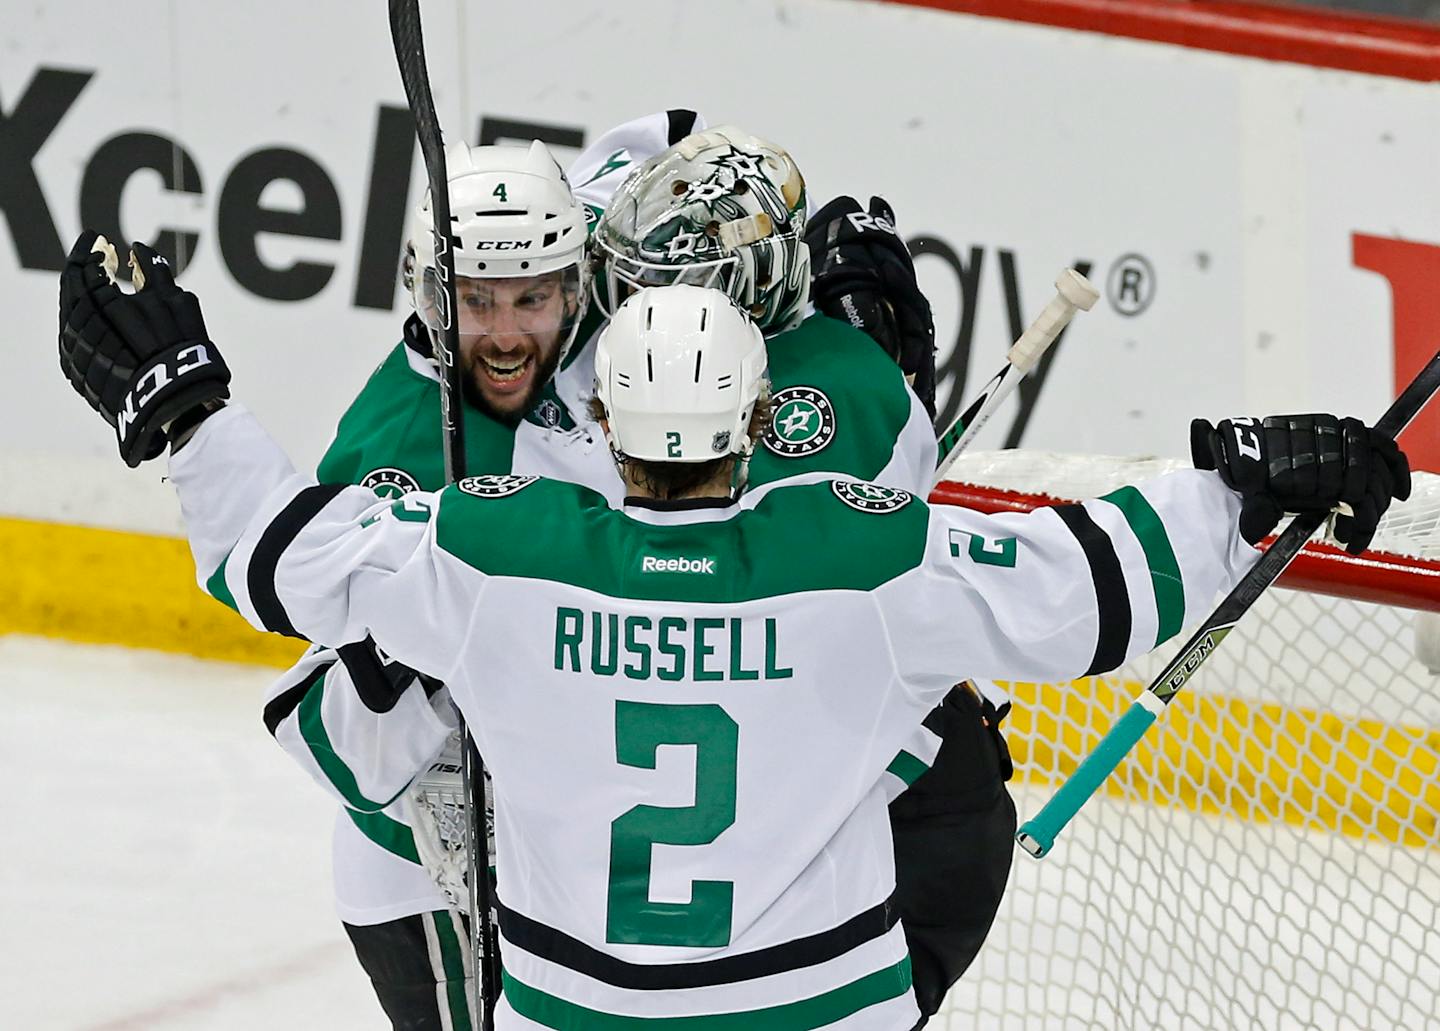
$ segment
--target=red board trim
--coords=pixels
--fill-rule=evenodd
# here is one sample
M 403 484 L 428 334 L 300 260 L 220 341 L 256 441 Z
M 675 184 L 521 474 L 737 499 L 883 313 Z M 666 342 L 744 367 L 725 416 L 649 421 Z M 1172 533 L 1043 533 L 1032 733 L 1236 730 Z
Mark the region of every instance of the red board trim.
M 1366 17 L 1324 10 L 1222 0 L 1199 2 L 1184 0 L 878 0 L 886 2 L 1120 36 L 1251 57 L 1429 82 L 1440 80 L 1440 27 L 1406 19 Z
M 1376 552 L 1353 556 L 1331 546 L 1309 543 L 1279 578 L 1278 586 L 1389 606 L 1440 613 L 1440 562 Z M 947 481 L 938 484 L 930 496 L 931 503 L 958 505 L 986 513 L 1025 512 L 1051 504 L 1062 503 L 1064 499 Z M 1262 542 L 1263 549 L 1273 542 L 1273 537 Z

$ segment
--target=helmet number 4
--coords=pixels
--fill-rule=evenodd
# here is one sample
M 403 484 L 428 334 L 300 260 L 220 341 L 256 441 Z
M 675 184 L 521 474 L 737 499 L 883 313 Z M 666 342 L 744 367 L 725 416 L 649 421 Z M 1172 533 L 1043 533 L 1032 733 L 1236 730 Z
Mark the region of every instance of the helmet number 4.
M 497 197 L 503 203 L 508 203 L 508 198 L 506 184 L 500 182 L 492 192 L 492 196 Z
M 666 436 L 667 442 L 667 456 L 671 458 L 678 458 L 682 457 L 681 448 L 681 435 L 677 432 L 667 432 Z

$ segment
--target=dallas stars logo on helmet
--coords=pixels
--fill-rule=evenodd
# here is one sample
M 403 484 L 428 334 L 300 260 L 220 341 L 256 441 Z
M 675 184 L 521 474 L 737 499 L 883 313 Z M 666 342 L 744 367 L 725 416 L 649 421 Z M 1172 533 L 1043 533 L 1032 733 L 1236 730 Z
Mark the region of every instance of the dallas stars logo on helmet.
M 836 420 L 832 403 L 822 391 L 809 386 L 791 386 L 776 392 L 772 399 L 772 418 L 762 437 L 765 447 L 777 456 L 791 458 L 816 454 L 830 444 L 836 434 Z
M 896 511 L 906 506 L 913 499 L 913 495 L 906 491 L 879 486 L 874 484 L 850 481 L 831 481 L 832 492 L 845 504 L 860 511 L 870 513 L 886 513 Z
M 456 485 L 462 492 L 484 498 L 498 498 L 514 494 L 538 480 L 539 476 L 501 475 L 468 476 L 458 481 Z
M 420 484 L 416 478 L 404 470 L 393 467 L 382 467 L 371 471 L 360 481 L 360 485 L 371 489 L 380 497 L 389 499 L 398 498 L 408 493 L 420 490 Z

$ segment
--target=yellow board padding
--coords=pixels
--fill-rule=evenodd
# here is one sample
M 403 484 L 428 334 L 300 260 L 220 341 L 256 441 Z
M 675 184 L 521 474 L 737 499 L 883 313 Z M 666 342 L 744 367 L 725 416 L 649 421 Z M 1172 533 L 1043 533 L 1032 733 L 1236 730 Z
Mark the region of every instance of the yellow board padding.
M 1103 789 L 1111 794 L 1254 821 L 1284 821 L 1321 830 L 1421 847 L 1440 845 L 1440 729 L 1420 729 L 1208 694 L 1181 694 Z M 198 588 L 187 543 L 181 539 L 0 517 L 1 632 L 57 637 L 76 642 L 114 644 L 283 668 L 295 662 L 304 643 L 257 631 Z M 1058 787 L 1145 685 L 1114 678 L 1087 678 L 1068 684 L 1011 684 L 1016 705 L 1004 728 L 1020 777 Z
M 1415 847 L 1440 847 L 1440 729 L 1389 725 L 1379 721 L 1209 694 L 1181 693 L 1102 788 L 1107 794 L 1254 822 L 1282 821 L 1311 829 Z M 1018 774 L 1030 781 L 1059 787 L 1146 685 L 1117 678 L 1092 677 L 1066 684 L 1005 684 L 1015 698 L 1014 710 L 1004 727 Z
M 205 595 L 198 586 L 188 544 L 182 539 L 0 517 L 0 596 L 0 632 L 57 637 L 77 642 L 115 644 L 191 655 L 206 659 L 246 662 L 283 668 L 293 664 L 305 647 L 303 642 L 255 630 L 231 610 Z

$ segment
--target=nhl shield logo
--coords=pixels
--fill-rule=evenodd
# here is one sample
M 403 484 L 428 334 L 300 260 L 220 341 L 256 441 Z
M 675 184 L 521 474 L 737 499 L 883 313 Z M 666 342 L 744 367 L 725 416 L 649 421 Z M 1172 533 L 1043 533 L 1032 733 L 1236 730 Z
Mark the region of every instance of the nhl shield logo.
M 513 495 L 538 480 L 539 476 L 501 475 L 466 476 L 455 484 L 462 492 L 482 498 L 497 498 Z
M 889 488 L 867 483 L 836 480 L 831 483 L 832 492 L 845 504 L 859 511 L 870 513 L 883 513 L 894 512 L 908 505 L 913 498 L 912 494 L 903 490 Z
M 718 454 L 723 454 L 729 449 L 731 438 L 731 431 L 719 431 L 714 434 L 712 438 L 712 451 Z
M 554 401 L 548 398 L 543 400 L 536 406 L 535 413 L 541 424 L 548 428 L 553 428 L 559 426 L 561 421 L 561 410 L 559 405 Z
M 836 434 L 836 419 L 830 399 L 820 390 L 806 386 L 792 386 L 777 391 L 772 399 L 772 418 L 762 437 L 765 447 L 777 456 L 789 458 L 805 457 L 818 453 L 830 444 Z
M 404 470 L 393 467 L 384 467 L 373 470 L 360 480 L 360 485 L 369 488 L 382 498 L 398 498 L 408 493 L 420 490 L 420 485 L 417 479 Z

